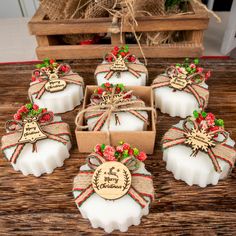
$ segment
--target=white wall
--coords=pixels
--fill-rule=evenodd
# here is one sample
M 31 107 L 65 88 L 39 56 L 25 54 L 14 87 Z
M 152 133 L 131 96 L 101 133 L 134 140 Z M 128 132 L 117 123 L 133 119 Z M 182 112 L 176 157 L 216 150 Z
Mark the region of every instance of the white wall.
M 31 17 L 35 12 L 39 4 L 39 1 L 37 0 L 0 0 L 0 18 L 10 18 L 27 17 Z

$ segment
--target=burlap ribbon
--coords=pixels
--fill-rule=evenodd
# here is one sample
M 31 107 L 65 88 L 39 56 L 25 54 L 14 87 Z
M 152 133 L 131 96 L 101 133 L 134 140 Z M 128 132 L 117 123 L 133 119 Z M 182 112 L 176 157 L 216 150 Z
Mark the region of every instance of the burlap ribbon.
M 18 122 L 17 127 L 12 131 L 13 130 L 10 126 L 12 122 L 16 123 L 16 121 L 8 121 L 6 124 L 6 130 L 11 131 L 3 136 L 1 141 L 2 145 L 1 149 L 2 149 L 3 153 L 8 149 L 12 147 L 16 147 L 13 153 L 10 158 L 10 161 L 15 164 L 16 163 L 19 156 L 24 147 L 27 143 L 28 142 L 24 143 L 18 142 L 21 137 L 23 131 L 24 123 L 20 122 Z M 71 134 L 70 133 L 69 125 L 68 124 L 61 121 L 57 121 L 55 122 L 49 121 L 51 122 L 43 123 L 39 123 L 40 127 L 44 134 L 46 134 L 47 138 L 61 143 L 65 145 L 69 142 Z M 69 140 L 63 137 L 61 136 L 68 136 Z M 31 144 L 34 146 L 36 143 Z
M 198 72 L 191 75 L 187 76 L 186 77 L 186 85 L 182 90 L 193 95 L 196 99 L 198 103 L 200 108 L 205 108 L 207 104 L 208 100 L 209 94 L 208 90 L 200 85 L 202 83 L 206 80 L 204 74 Z M 155 89 L 167 86 L 171 87 L 171 80 L 181 75 L 180 74 L 179 72 L 178 72 L 176 67 L 172 66 L 167 68 L 165 74 L 160 75 L 154 80 L 152 84 L 152 88 Z M 197 77 L 198 81 L 194 79 L 196 79 Z
M 125 93 L 121 96 L 119 97 L 115 97 L 115 86 L 111 94 L 110 102 L 107 104 L 94 104 L 92 100 L 92 102 L 89 106 L 78 113 L 75 120 L 75 124 L 76 124 L 78 129 L 87 129 L 89 125 L 83 126 L 82 127 L 79 123 L 80 118 L 85 114 L 85 119 L 87 120 L 94 117 L 98 117 L 98 119 L 95 124 L 93 128 L 93 131 L 98 131 L 102 128 L 106 121 L 108 121 L 108 133 L 110 137 L 109 129 L 110 125 L 110 120 L 112 113 L 119 112 L 128 112 L 139 118 L 141 120 L 148 124 L 148 119 L 147 119 L 138 111 L 152 111 L 156 117 L 156 110 L 152 107 L 145 107 L 145 103 L 141 100 L 136 98 L 137 99 L 124 99 L 128 94 L 129 96 L 132 92 L 133 91 L 129 91 Z
M 70 83 L 79 85 L 83 86 L 83 79 L 77 73 L 73 73 L 69 65 L 67 64 L 63 64 L 59 65 L 55 72 L 55 73 L 58 78 L 58 79 L 63 80 L 67 83 Z M 46 72 L 41 70 L 43 69 L 37 69 L 33 72 L 34 75 L 35 71 L 37 71 L 41 74 L 43 74 L 38 78 L 42 81 L 38 82 L 32 83 L 28 91 L 29 99 L 30 97 L 31 102 L 33 101 L 32 96 L 35 95 L 36 95 L 36 99 L 40 99 L 46 90 L 45 86 L 46 84 L 49 80 L 50 73 L 44 73 Z M 64 65 L 66 65 L 69 69 L 68 71 L 62 74 L 61 74 L 58 72 L 60 67 Z
M 127 71 L 129 72 L 137 78 L 138 78 L 142 75 L 139 73 L 145 73 L 147 76 L 148 72 L 147 69 L 143 64 L 140 64 L 128 62 L 129 63 L 125 63 L 126 67 L 127 67 Z M 108 73 L 105 75 L 105 79 L 109 80 L 111 78 L 113 74 L 117 72 L 118 71 L 111 70 L 113 63 L 105 63 L 107 64 L 102 64 L 98 65 L 95 71 L 95 76 L 100 73 Z
M 144 208 L 148 205 L 150 201 L 153 201 L 154 197 L 154 190 L 153 185 L 152 176 L 148 174 L 142 174 L 133 172 L 137 169 L 137 160 L 133 157 L 129 157 L 120 162 L 128 167 L 127 168 L 131 171 L 132 180 L 131 178 L 131 186 L 127 194 L 131 197 L 143 208 Z M 91 153 L 87 159 L 87 163 L 91 170 L 80 171 L 76 177 L 74 181 L 74 186 L 73 191 L 80 191 L 79 196 L 75 200 L 75 201 L 79 207 L 95 192 L 92 185 L 92 180 L 93 174 L 96 168 L 106 161 L 103 157 L 95 153 Z M 144 198 L 149 198 L 149 202 L 147 199 Z
M 207 151 L 206 152 L 211 160 L 214 166 L 215 170 L 219 173 L 221 172 L 221 168 L 219 164 L 217 159 L 220 159 L 228 163 L 230 165 L 231 169 L 234 165 L 236 154 L 236 152 L 234 148 L 226 144 L 226 143 L 228 136 L 228 132 L 222 129 L 223 130 L 218 130 L 209 132 L 207 132 L 213 136 L 213 137 L 218 134 L 222 136 L 224 140 L 220 141 L 219 141 L 215 138 L 213 138 L 214 145 L 213 147 L 209 147 Z M 186 142 L 188 134 L 192 131 L 193 128 L 198 130 L 202 128 L 196 123 L 196 121 L 185 120 L 183 124 L 183 128 L 172 127 L 172 128 L 167 131 L 164 136 L 162 141 L 162 145 L 163 149 L 167 149 L 174 146 L 179 145 L 187 145 Z M 192 153 L 196 155 L 198 153 Z

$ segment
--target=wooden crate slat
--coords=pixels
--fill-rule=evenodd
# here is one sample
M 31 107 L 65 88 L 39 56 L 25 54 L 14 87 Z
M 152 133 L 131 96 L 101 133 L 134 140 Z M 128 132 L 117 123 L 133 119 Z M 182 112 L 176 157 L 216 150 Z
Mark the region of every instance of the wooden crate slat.
M 65 45 L 67 46 L 46 46 L 38 47 L 36 51 L 39 59 L 43 59 L 47 57 L 58 59 L 72 59 L 70 58 L 79 59 L 98 58 L 102 58 L 106 52 L 112 50 L 112 45 L 69 45 L 71 46 Z M 147 58 L 163 57 L 163 55 L 166 57 L 181 57 L 198 57 L 202 55 L 203 48 L 201 44 L 188 44 L 184 43 L 182 44 L 178 44 L 158 46 L 146 46 L 146 45 L 142 47 L 145 54 Z M 142 57 L 141 53 L 138 47 L 133 45 L 129 45 L 131 51 L 138 57 Z
M 30 21 L 29 24 L 30 33 L 36 35 L 57 35 L 68 34 L 91 33 L 106 33 L 111 26 L 111 18 L 95 18 L 97 19 L 84 20 L 50 21 L 45 20 L 37 22 Z M 208 18 L 193 17 L 186 15 L 182 17 L 165 17 L 167 18 L 159 17 L 148 17 L 143 19 L 137 18 L 138 26 L 134 29 L 138 32 L 143 31 L 162 31 L 185 30 L 203 30 L 207 28 L 209 20 Z M 130 32 L 132 31 L 129 25 L 124 24 L 123 28 L 123 32 Z

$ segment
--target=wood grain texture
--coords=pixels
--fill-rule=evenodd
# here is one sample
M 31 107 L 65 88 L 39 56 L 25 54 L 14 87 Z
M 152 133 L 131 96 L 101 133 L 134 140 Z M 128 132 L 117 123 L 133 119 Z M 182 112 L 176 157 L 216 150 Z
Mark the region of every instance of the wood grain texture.
M 8 161 L 1 156 L 0 161 L 0 235 L 103 235 L 104 231 L 100 229 L 92 229 L 88 221 L 82 218 L 75 205 L 72 194 L 72 182 L 84 161 L 86 156 L 78 152 L 75 141 L 74 130 L 74 119 L 78 109 L 62 115 L 63 119 L 70 124 L 74 143 L 70 158 L 66 160 L 63 167 L 57 169 L 50 175 L 44 175 L 39 178 L 29 176 L 25 177 L 20 172 L 15 172 Z M 209 186 L 205 189 L 195 186 L 190 187 L 183 182 L 175 180 L 170 172 L 165 169 L 165 164 L 162 160 L 162 153 L 160 149 L 160 141 L 163 134 L 174 124 L 178 122 L 179 118 L 172 118 L 159 112 L 157 127 L 157 132 L 155 153 L 149 157 L 146 163 L 146 167 L 154 176 L 154 183 L 156 198 L 150 210 L 150 214 L 142 219 L 141 225 L 129 227 L 128 235 L 236 235 L 236 221 L 236 170 L 234 169 L 230 177 L 224 181 L 220 181 L 217 186 Z M 236 140 L 236 60 L 219 60 L 202 60 L 203 67 L 213 70 L 212 77 L 208 82 L 210 90 L 210 98 L 208 110 L 225 120 L 226 128 L 231 131 L 231 137 Z M 29 101 L 26 97 L 33 65 L 16 65 L 0 65 L 0 134 L 4 135 L 4 122 L 9 119 L 19 106 Z M 74 70 L 79 72 L 84 78 L 86 84 L 95 84 L 93 73 L 100 60 L 78 60 L 73 62 L 68 60 Z M 157 74 L 163 72 L 164 68 L 172 63 L 181 60 L 167 59 L 150 59 L 148 63 L 149 77 L 148 85 L 154 79 Z M 120 235 L 119 231 L 115 231 L 112 235 Z

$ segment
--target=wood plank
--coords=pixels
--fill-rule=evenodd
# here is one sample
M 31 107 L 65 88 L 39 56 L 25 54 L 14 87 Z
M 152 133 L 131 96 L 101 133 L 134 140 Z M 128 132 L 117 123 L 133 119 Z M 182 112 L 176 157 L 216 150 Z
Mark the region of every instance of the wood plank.
M 82 20 L 54 21 L 45 21 L 47 20 L 36 22 L 29 22 L 28 25 L 31 34 L 36 35 L 57 35 L 66 34 L 89 33 L 103 33 L 107 32 L 111 25 L 111 20 L 102 18 L 101 22 L 99 18 L 93 21 L 85 20 L 87 21 Z M 208 19 L 194 18 L 189 18 L 185 19 L 184 17 L 180 18 L 176 18 L 174 19 L 170 17 L 163 18 L 159 17 L 155 17 L 156 19 L 149 20 L 147 19 L 142 21 L 137 18 L 138 26 L 134 29 L 138 32 L 143 31 L 156 31 L 189 30 L 202 30 L 207 29 L 208 25 Z M 123 32 L 130 32 L 132 31 L 129 25 L 124 24 L 123 28 Z
M 50 175 L 44 175 L 39 178 L 29 176 L 25 177 L 20 173 L 14 171 L 9 162 L 4 159 L 1 154 L 0 163 L 0 235 L 106 235 L 102 229 L 93 229 L 87 220 L 83 218 L 76 208 L 71 191 L 73 179 L 79 171 L 79 167 L 84 163 L 86 155 L 79 153 L 76 146 L 74 132 L 75 127 L 74 120 L 79 108 L 75 109 L 62 115 L 63 120 L 69 123 L 73 136 L 73 146 L 70 158 L 66 160 L 63 167 L 57 169 Z M 236 217 L 236 169 L 234 168 L 230 176 L 225 180 L 221 180 L 218 185 L 205 188 L 194 186 L 189 186 L 182 182 L 174 179 L 172 174 L 166 170 L 160 146 L 160 142 L 163 135 L 172 125 L 178 122 L 180 118 L 174 118 L 163 114 L 158 111 L 157 134 L 155 145 L 155 153 L 147 158 L 146 165 L 147 169 L 153 174 L 156 198 L 152 205 L 149 215 L 143 217 L 140 226 L 131 226 L 126 234 L 115 231 L 112 235 L 213 235 L 235 235 L 236 229 L 235 221 Z M 212 77 L 208 82 L 210 93 L 209 105 L 207 111 L 215 113 L 218 118 L 224 119 L 226 128 L 231 132 L 231 138 L 236 140 L 236 60 L 203 59 L 199 62 L 204 68 L 212 70 Z M 18 107 L 29 101 L 27 97 L 27 92 L 31 75 L 34 65 L 30 64 L 0 65 L 0 135 L 5 134 L 4 125 L 6 120 L 10 119 Z M 68 60 L 71 64 L 72 68 L 85 78 L 85 84 L 95 84 L 94 73 L 97 64 L 101 62 L 102 58 L 90 60 Z M 177 62 L 182 62 L 182 59 L 159 59 L 148 59 L 148 67 L 149 75 L 148 84 L 151 84 L 156 75 L 163 72 L 166 67 Z
M 70 45 L 62 46 L 58 45 L 54 46 L 37 47 L 36 51 L 39 59 L 42 59 L 46 57 L 49 57 L 57 59 L 72 59 L 70 58 L 78 59 L 99 58 L 103 57 L 104 53 L 110 51 L 113 46 L 111 45 Z M 183 44 L 164 45 L 156 46 L 149 46 L 143 45 L 142 47 L 145 54 L 147 58 L 165 57 L 166 58 L 175 56 L 176 57 L 198 57 L 202 55 L 203 48 L 201 44 L 188 44 Z M 139 46 L 129 45 L 130 49 L 133 53 L 139 57 L 142 57 L 142 55 L 138 47 Z

